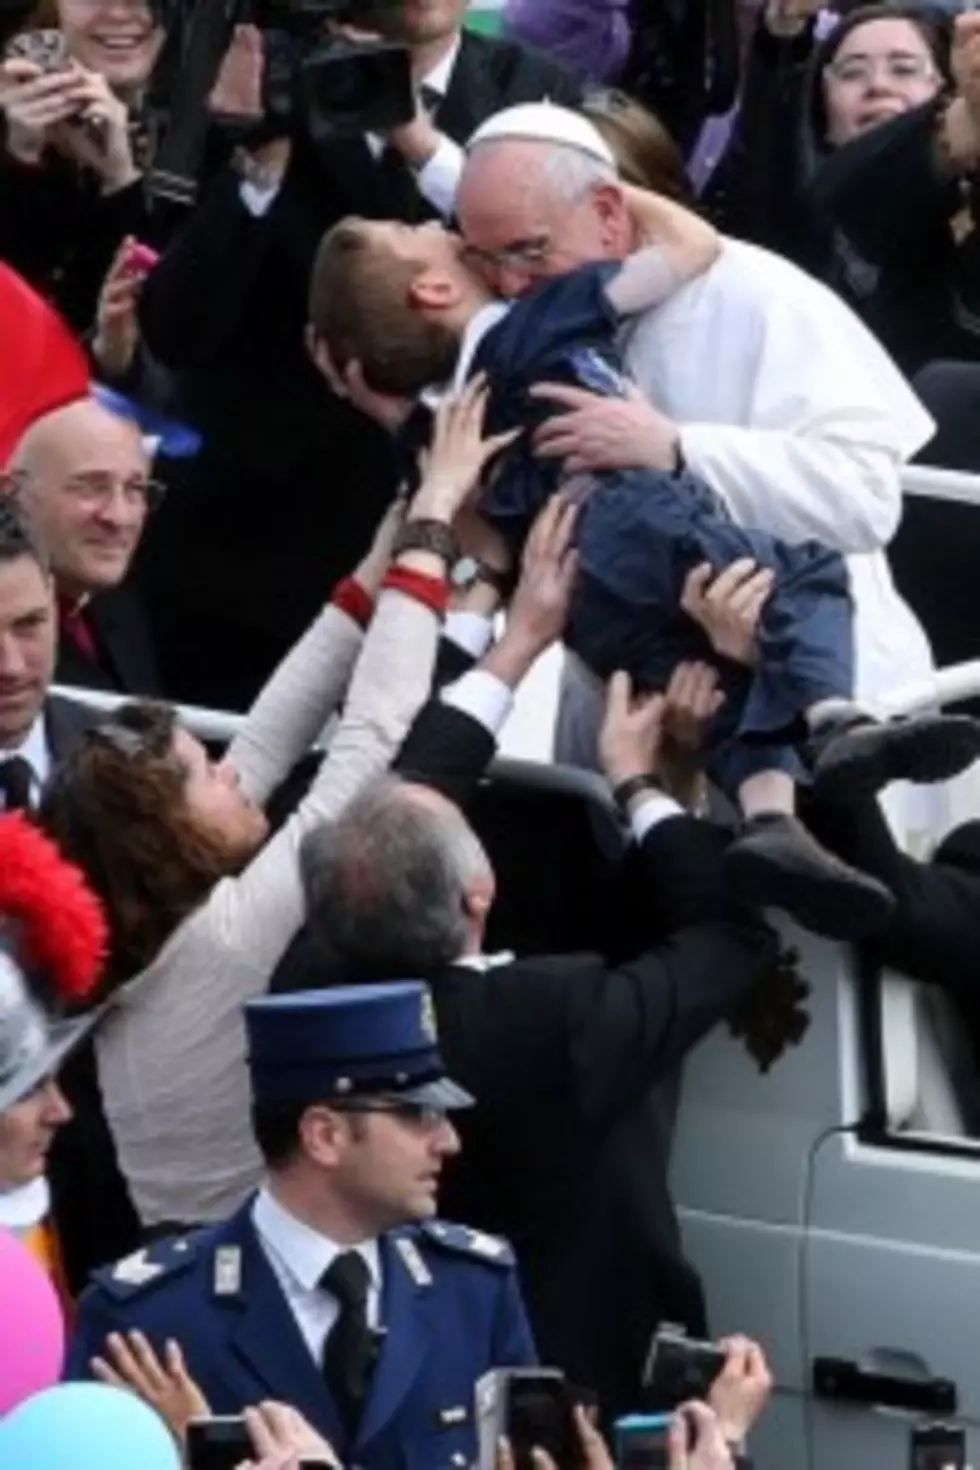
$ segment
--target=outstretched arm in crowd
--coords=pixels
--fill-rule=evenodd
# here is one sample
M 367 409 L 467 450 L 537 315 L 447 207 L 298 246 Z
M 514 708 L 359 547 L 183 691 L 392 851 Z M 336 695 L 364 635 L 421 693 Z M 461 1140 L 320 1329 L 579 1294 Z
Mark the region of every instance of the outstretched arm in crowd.
M 396 554 L 391 570 L 383 571 L 387 546 L 369 569 L 360 569 L 370 586 L 347 590 L 342 607 L 329 607 L 261 694 L 243 734 L 228 754 L 246 789 L 260 800 L 321 732 L 328 712 L 312 684 L 328 682 L 332 698 L 339 697 L 360 640 L 355 615 L 370 613 L 371 591 L 381 583 L 377 606 L 355 668 L 342 717 L 316 779 L 297 811 L 238 878 L 219 885 L 207 905 L 228 944 L 253 943 L 255 968 L 271 970 L 302 922 L 305 909 L 297 855 L 306 831 L 337 814 L 352 796 L 391 762 L 431 687 L 436 648 L 447 594 L 447 570 L 443 559 L 432 551 L 408 550 Z M 408 511 L 408 519 L 450 525 L 500 443 L 482 438 L 486 393 L 477 382 L 439 410 L 425 477 Z M 336 619 L 346 624 L 340 672 L 323 648 L 335 649 Z
M 579 565 L 573 542 L 577 510 L 558 495 L 547 503 L 537 520 L 523 552 L 521 576 L 509 606 L 504 632 L 496 643 L 492 643 L 492 617 L 500 595 L 485 584 L 477 584 L 472 595 L 479 612 L 469 613 L 476 636 L 483 638 L 486 650 L 478 663 L 428 702 L 416 719 L 396 762 L 396 768 L 406 779 L 430 785 L 464 806 L 496 753 L 498 735 L 513 708 L 513 693 L 536 660 L 564 631 Z
M 606 287 L 606 294 L 613 309 L 620 317 L 639 314 L 661 304 L 682 286 L 708 269 L 719 256 L 720 238 L 712 226 L 693 211 L 663 196 L 627 187 L 641 242 Z

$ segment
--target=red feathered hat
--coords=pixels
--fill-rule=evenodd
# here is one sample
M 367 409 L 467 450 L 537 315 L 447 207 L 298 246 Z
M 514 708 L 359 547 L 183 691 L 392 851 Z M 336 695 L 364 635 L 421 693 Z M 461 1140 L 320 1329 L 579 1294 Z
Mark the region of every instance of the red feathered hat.
M 66 1007 L 90 999 L 99 978 L 106 952 L 108 931 L 103 909 L 79 870 L 63 858 L 54 843 L 20 814 L 0 814 L 0 1114 L 30 1094 L 45 1078 L 54 1076 L 99 1020 L 101 1011 L 93 1009 L 77 1019 L 56 1019 Z
M 0 471 L 7 466 L 18 442 L 29 427 L 43 415 L 89 394 L 90 372 L 85 354 L 65 322 L 16 272 L 0 262 Z

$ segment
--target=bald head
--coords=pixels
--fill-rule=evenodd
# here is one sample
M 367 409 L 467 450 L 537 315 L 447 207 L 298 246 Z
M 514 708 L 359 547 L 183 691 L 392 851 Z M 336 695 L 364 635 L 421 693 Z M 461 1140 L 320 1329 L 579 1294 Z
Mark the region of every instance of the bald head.
M 623 258 L 630 248 L 629 220 L 624 197 L 613 166 L 580 148 L 544 140 L 523 138 L 494 138 L 472 144 L 467 156 L 457 196 L 457 212 L 465 239 L 486 262 L 497 261 L 490 271 L 491 285 L 506 297 L 522 294 L 536 279 L 562 274 L 578 266 L 600 260 Z
M 23 502 L 35 531 L 49 553 L 52 569 L 60 594 L 75 599 L 117 585 L 126 575 L 145 522 L 150 464 L 139 427 L 90 398 L 67 405 L 43 417 L 26 432 L 16 450 L 11 467 L 23 477 Z

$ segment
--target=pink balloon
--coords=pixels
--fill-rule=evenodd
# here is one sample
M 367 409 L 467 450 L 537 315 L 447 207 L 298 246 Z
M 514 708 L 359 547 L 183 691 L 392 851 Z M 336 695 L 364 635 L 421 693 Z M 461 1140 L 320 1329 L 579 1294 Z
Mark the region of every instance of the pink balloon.
M 63 1310 L 51 1278 L 38 1260 L 16 1237 L 0 1229 L 0 1417 L 8 1413 L 28 1397 L 59 1382 L 64 1360 L 65 1326 Z

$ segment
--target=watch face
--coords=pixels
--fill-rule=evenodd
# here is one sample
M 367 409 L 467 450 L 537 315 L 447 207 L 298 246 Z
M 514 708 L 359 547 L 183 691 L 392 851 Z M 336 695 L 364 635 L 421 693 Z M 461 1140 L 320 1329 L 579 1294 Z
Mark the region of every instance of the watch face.
M 451 580 L 454 587 L 459 590 L 465 590 L 472 586 L 477 579 L 479 572 L 479 566 L 476 560 L 470 556 L 463 556 L 455 562 L 451 575 Z

